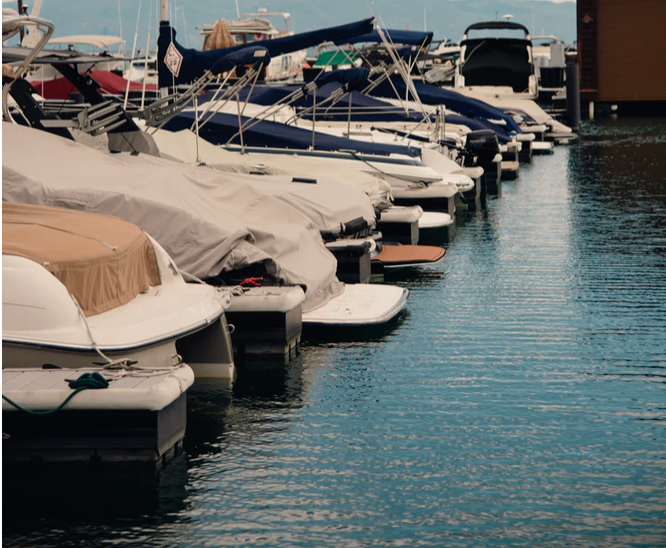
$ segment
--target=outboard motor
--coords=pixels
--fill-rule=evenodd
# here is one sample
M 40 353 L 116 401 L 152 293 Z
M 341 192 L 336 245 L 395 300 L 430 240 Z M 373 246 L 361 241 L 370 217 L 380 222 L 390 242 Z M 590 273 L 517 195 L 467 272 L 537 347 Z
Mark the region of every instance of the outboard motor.
M 466 148 L 470 150 L 476 157 L 476 163 L 485 170 L 489 168 L 495 157 L 500 151 L 499 144 L 496 133 L 491 130 L 477 130 L 466 133 Z
M 482 178 L 482 195 L 488 192 L 494 193 L 499 187 L 501 176 L 501 157 L 498 138 L 495 132 L 491 130 L 477 130 L 466 133 L 466 149 L 476 157 L 476 164 L 484 169 L 484 174 Z

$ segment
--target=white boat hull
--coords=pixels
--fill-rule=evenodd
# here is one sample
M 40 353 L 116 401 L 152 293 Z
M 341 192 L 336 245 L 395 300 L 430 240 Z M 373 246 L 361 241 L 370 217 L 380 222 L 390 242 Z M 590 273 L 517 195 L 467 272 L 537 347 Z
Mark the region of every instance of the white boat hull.
M 406 289 L 394 286 L 371 284 L 347 284 L 343 294 L 330 300 L 328 304 L 316 310 L 303 314 L 303 326 L 338 327 L 355 327 L 359 328 L 377 326 L 389 323 L 402 311 L 406 304 L 410 292 Z

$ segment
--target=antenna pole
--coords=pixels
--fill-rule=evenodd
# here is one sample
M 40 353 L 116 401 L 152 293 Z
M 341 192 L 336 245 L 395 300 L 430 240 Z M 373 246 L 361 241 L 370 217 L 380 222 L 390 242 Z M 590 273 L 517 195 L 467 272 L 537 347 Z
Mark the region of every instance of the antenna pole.
M 123 31 L 122 20 L 121 11 L 120 0 L 118 0 L 118 6 L 119 26 L 119 30 L 121 42 L 122 52 L 123 56 L 126 56 L 125 43 L 124 45 L 123 35 Z
M 235 2 L 236 7 L 237 15 L 238 20 L 240 20 L 240 16 L 239 1 L 237 0 Z
M 129 70 L 131 72 L 134 62 L 134 57 L 136 50 L 137 38 L 141 12 L 142 0 L 140 0 L 139 5 L 136 25 L 130 61 Z M 126 90 L 123 108 L 126 109 L 127 107 L 130 84 L 130 74 L 128 73 Z M 144 80 L 147 75 L 147 65 L 144 71 Z
M 532 36 L 534 36 L 535 22 L 535 0 L 533 0 L 532 15 Z
M 149 58 L 149 53 L 151 30 L 151 26 L 150 22 L 152 18 L 152 1 L 150 7 L 150 12 L 148 22 L 148 32 L 146 40 L 145 65 L 145 69 L 143 81 L 142 85 L 141 108 L 143 110 L 145 102 L 146 85 L 148 64 Z M 168 4 L 167 0 L 162 0 L 162 5 Z

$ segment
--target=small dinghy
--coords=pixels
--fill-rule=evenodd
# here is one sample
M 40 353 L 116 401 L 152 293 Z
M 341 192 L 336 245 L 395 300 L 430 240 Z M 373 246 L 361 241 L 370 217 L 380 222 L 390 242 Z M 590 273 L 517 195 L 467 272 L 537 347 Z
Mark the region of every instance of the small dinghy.
M 20 462 L 134 462 L 159 464 L 169 458 L 182 443 L 186 425 L 186 391 L 194 382 L 194 373 L 188 365 L 182 364 L 170 368 L 154 369 L 137 367 L 124 369 L 106 370 L 101 374 L 98 369 L 3 369 L 2 376 L 3 461 Z

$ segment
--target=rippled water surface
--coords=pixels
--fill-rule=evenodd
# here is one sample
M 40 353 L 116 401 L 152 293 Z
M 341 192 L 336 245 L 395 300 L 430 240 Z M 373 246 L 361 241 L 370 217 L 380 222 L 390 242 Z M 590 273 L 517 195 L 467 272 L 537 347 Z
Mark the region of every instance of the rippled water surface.
M 242 375 L 232 389 L 201 385 L 190 394 L 186 451 L 156 476 L 127 472 L 112 477 L 68 472 L 17 476 L 4 467 L 3 543 L 7 546 L 399 546 L 666 547 L 666 122 L 633 119 L 586 125 L 581 142 L 533 160 L 516 181 L 504 183 L 501 197 L 489 201 L 486 211 L 460 216 L 444 265 L 404 276 L 397 282 L 412 289 L 407 314 L 395 330 L 380 341 L 305 347 L 298 361 L 282 371 Z

